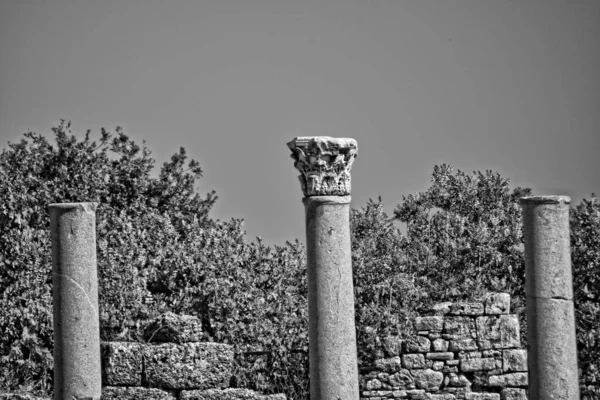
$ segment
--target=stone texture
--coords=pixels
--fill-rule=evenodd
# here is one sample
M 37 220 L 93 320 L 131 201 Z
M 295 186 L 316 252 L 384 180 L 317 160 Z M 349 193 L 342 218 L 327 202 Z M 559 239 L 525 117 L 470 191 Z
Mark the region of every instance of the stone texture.
M 486 393 L 482 392 L 480 393 L 474 392 L 470 392 L 472 393 L 466 393 L 465 396 L 465 400 L 501 400 L 500 395 L 501 394 L 495 393 Z
M 456 316 L 452 317 L 446 317 L 444 320 L 444 328 L 443 332 L 447 339 L 459 340 L 464 339 L 470 339 L 475 337 L 475 326 L 474 322 L 471 318 L 463 316 Z
M 403 340 L 396 336 L 390 336 L 384 338 L 383 343 L 384 349 L 388 356 L 399 356 L 402 351 L 402 346 Z
M 51 398 L 46 396 L 39 396 L 24 392 L 0 392 L 0 400 L 51 400 Z
M 175 400 L 177 397 L 174 392 L 154 388 L 132 387 L 116 387 L 106 386 L 102 388 L 102 394 L 101 399 L 104 400 Z
M 440 338 L 436 339 L 432 342 L 432 347 L 433 351 L 438 352 L 445 352 L 447 351 L 449 346 L 449 342 L 446 340 Z
M 560 398 L 566 400 L 579 399 L 578 369 L 576 348 L 572 276 L 570 246 L 569 209 L 570 198 L 565 196 L 522 197 L 521 204 L 523 211 L 525 251 L 527 315 L 528 327 L 530 389 L 529 393 L 532 400 Z
M 443 373 L 429 369 L 424 370 L 416 370 L 412 372 L 414 379 L 415 384 L 418 389 L 423 389 L 427 391 L 438 390 L 443 381 L 444 376 Z
M 496 366 L 496 360 L 493 358 L 476 358 L 472 359 L 466 359 L 461 361 L 460 366 L 461 370 L 465 372 L 482 371 L 487 371 L 494 370 Z
M 477 344 L 475 340 L 476 339 L 468 338 L 470 339 L 450 340 L 449 345 L 449 350 L 453 352 L 478 350 L 478 348 Z
M 478 344 L 481 349 L 501 349 L 519 347 L 520 345 L 519 323 L 516 315 L 501 315 L 497 317 L 491 316 L 484 316 L 476 318 L 477 332 L 477 340 Z
M 501 396 L 502 400 L 528 400 L 527 394 L 525 389 L 511 388 L 504 388 L 501 393 Z
M 307 271 L 309 319 L 309 351 L 311 398 L 331 398 L 354 399 L 359 397 L 357 357 L 355 326 L 354 292 L 353 287 L 349 216 L 350 210 L 350 196 L 315 196 L 304 198 L 306 218 Z
M 388 373 L 392 373 L 401 370 L 401 360 L 399 356 L 390 358 L 386 359 L 380 359 L 375 361 L 375 368 L 380 371 L 383 371 Z
M 104 386 L 141 386 L 142 382 L 142 344 L 138 343 L 124 342 L 105 342 L 101 344 L 102 366 L 102 377 Z
M 418 369 L 425 368 L 427 364 L 426 363 L 425 358 L 423 354 L 403 354 L 402 357 L 402 367 L 409 369 Z
M 493 387 L 528 387 L 528 377 L 527 373 L 521 373 L 514 373 L 498 375 L 493 375 L 489 377 L 489 385 Z
M 451 352 L 435 352 L 433 353 L 427 353 L 426 356 L 427 359 L 436 360 L 451 360 L 454 358 L 454 354 Z
M 182 391 L 179 398 L 181 400 L 286 400 L 286 396 L 282 394 L 266 395 L 258 393 L 248 389 L 225 389 L 223 390 L 213 389 L 203 390 Z
M 452 305 L 452 302 L 441 302 L 443 303 L 438 303 L 432 306 L 430 310 L 432 314 L 436 315 L 437 316 L 442 316 L 448 314 L 450 310 L 450 306 Z
M 144 330 L 144 340 L 147 342 L 170 342 L 174 343 L 199 342 L 203 337 L 201 321 L 197 317 L 188 315 L 178 315 L 172 312 L 168 312 L 163 314 L 151 322 Z
M 487 296 L 484 303 L 485 309 L 485 314 L 490 315 L 509 314 L 510 306 L 510 295 L 507 293 L 495 293 Z
M 443 317 L 439 316 L 426 316 L 424 317 L 419 317 L 415 318 L 415 329 L 418 331 L 441 332 L 443 328 Z
M 197 389 L 224 388 L 228 386 L 232 372 L 233 352 L 231 346 L 225 344 L 209 343 L 194 343 L 176 344 L 166 343 L 164 344 L 150 344 L 143 347 L 143 354 L 145 362 L 145 372 L 147 383 L 150 387 L 169 389 Z
M 412 338 L 404 341 L 404 351 L 407 353 L 422 352 L 426 352 L 430 351 L 431 347 L 431 343 L 429 339 L 425 337 L 421 336 L 416 336 Z
M 515 350 L 504 350 L 502 353 L 502 363 L 504 372 L 520 372 L 527 371 L 527 351 L 523 349 L 517 349 Z
M 484 306 L 482 303 L 468 302 L 458 302 L 454 303 L 450 306 L 449 315 L 474 316 L 483 315 L 484 311 Z
M 100 342 L 98 308 L 98 283 L 97 279 L 95 203 L 65 203 L 49 205 L 52 251 L 53 320 L 54 330 L 54 384 L 55 398 L 60 399 L 83 398 L 98 400 L 101 395 L 101 375 Z
M 358 150 L 357 143 L 354 139 L 348 138 L 316 137 L 297 137 L 287 144 L 292 152 L 292 157 L 295 161 L 294 165 L 301 173 L 299 178 L 304 196 L 329 196 L 333 195 L 346 196 L 351 193 L 351 178 L 350 171 Z
M 441 394 L 431 394 L 430 396 L 430 400 L 454 400 L 456 399 L 455 395 L 448 393 L 445 393 Z

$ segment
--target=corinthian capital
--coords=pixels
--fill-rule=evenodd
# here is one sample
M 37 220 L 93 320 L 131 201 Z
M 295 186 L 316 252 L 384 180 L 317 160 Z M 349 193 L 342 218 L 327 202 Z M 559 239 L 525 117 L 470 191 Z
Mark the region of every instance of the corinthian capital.
M 352 164 L 357 154 L 357 144 L 356 140 L 349 138 L 315 137 L 298 137 L 286 144 L 292 151 L 292 157 L 295 161 L 294 165 L 301 173 L 299 177 L 302 190 L 305 196 L 349 195 L 351 191 L 351 177 L 350 172 Z

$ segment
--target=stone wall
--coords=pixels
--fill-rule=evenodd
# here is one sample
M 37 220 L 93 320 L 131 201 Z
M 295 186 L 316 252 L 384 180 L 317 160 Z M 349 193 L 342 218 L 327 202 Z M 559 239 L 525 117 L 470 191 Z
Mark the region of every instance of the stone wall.
M 417 317 L 414 322 L 417 335 L 407 340 L 389 341 L 386 347 L 390 358 L 377 360 L 373 366 L 361 369 L 360 385 L 362 400 L 376 400 L 388 398 L 444 400 L 462 399 L 469 400 L 526 400 L 528 381 L 526 349 L 521 348 L 518 316 L 509 314 L 510 298 L 506 293 L 490 294 L 483 303 L 443 303 L 435 305 L 428 316 Z
M 102 400 L 139 400 L 143 399 L 154 400 L 285 400 L 285 395 L 264 395 L 245 389 L 228 388 L 232 374 L 233 350 L 230 345 L 206 342 L 200 342 L 202 335 L 201 322 L 195 317 L 178 315 L 167 313 L 148 325 L 144 333 L 145 343 L 125 342 L 106 342 L 101 344 L 102 364 Z

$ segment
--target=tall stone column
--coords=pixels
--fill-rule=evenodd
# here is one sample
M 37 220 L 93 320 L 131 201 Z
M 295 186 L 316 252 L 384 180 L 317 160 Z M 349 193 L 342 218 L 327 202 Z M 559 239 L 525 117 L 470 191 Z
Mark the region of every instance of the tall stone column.
M 354 139 L 322 137 L 298 137 L 288 143 L 295 161 L 295 166 L 301 173 L 299 177 L 305 197 L 307 260 L 309 319 L 309 355 L 311 400 L 359 400 L 354 298 L 352 272 L 349 216 L 350 210 L 350 169 L 357 152 L 357 144 Z
M 524 215 L 525 260 L 526 270 L 526 303 L 528 340 L 529 384 L 530 400 L 579 400 L 579 390 L 572 280 L 570 245 L 569 210 L 570 198 L 566 196 L 541 196 L 539 197 L 525 197 L 520 200 Z
M 49 205 L 51 225 L 53 284 L 54 366 L 54 399 L 59 400 L 85 399 L 94 400 L 101 398 L 101 371 L 98 303 L 98 288 L 96 250 L 95 203 L 63 203 Z

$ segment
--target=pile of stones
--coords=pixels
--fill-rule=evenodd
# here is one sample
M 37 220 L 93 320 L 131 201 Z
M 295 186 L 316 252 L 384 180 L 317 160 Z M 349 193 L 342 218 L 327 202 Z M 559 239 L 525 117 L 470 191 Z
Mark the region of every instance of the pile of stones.
M 251 390 L 228 388 L 232 376 L 233 350 L 230 345 L 210 342 L 201 342 L 202 334 L 201 320 L 192 316 L 181 316 L 171 313 L 166 313 L 148 325 L 144 332 L 145 343 L 125 342 L 105 342 L 101 344 L 102 362 L 102 400 L 136 400 L 140 399 L 159 400 L 286 400 L 284 395 L 263 395 Z
M 505 293 L 490 294 L 483 302 L 440 303 L 434 306 L 428 316 L 416 317 L 414 324 L 418 335 L 407 340 L 389 338 L 386 342 L 386 349 L 390 358 L 378 360 L 370 367 L 361 369 L 360 385 L 361 389 L 361 399 L 376 400 L 388 398 L 446 400 L 464 399 L 469 400 L 526 400 L 528 383 L 527 362 L 527 351 L 521 347 L 518 316 L 509 314 L 510 296 Z

